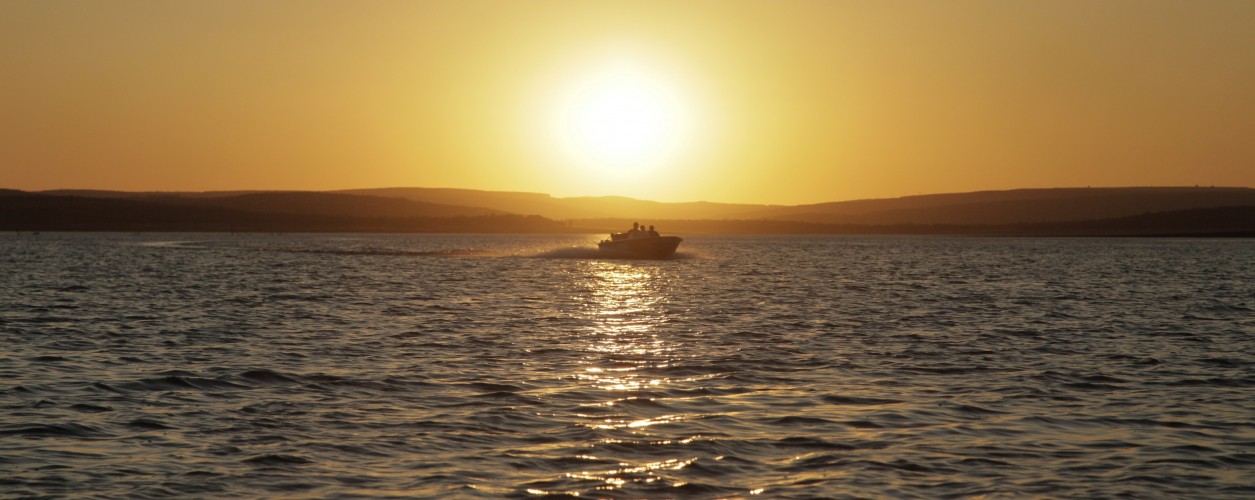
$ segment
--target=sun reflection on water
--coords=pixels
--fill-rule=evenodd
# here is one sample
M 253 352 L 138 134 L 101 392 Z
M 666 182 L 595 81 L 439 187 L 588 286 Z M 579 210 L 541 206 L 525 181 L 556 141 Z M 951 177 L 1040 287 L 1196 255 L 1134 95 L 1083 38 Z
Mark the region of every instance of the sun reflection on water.
M 678 349 L 673 342 L 659 334 L 657 327 L 667 319 L 665 305 L 668 299 L 658 268 L 654 267 L 608 263 L 595 263 L 591 269 L 587 288 L 591 291 L 586 304 L 586 314 L 591 323 L 585 335 L 587 355 L 585 370 L 580 378 L 592 381 L 597 388 L 616 390 L 637 390 L 650 386 L 660 386 L 664 381 L 657 379 L 646 379 L 639 373 L 642 368 L 665 368 Z
M 663 412 L 666 408 L 639 404 L 671 399 L 668 392 L 677 381 L 659 374 L 685 355 L 683 345 L 659 328 L 669 320 L 666 267 L 634 263 L 592 262 L 588 270 L 583 316 L 589 321 L 581 346 L 586 351 L 580 371 L 575 377 L 588 393 L 597 395 L 597 401 L 590 401 L 584 406 L 603 410 L 581 413 L 581 425 L 596 430 L 602 436 L 592 447 L 602 458 L 619 461 L 617 468 L 586 470 L 567 473 L 566 478 L 604 483 L 596 489 L 603 491 L 621 489 L 630 483 L 663 484 L 675 487 L 685 486 L 685 482 L 668 476 L 668 472 L 681 470 L 700 459 L 692 455 L 660 457 L 653 451 L 649 460 L 614 456 L 616 446 L 662 450 L 674 448 L 680 450 L 699 436 L 673 436 L 667 433 L 666 425 L 685 422 L 691 415 Z

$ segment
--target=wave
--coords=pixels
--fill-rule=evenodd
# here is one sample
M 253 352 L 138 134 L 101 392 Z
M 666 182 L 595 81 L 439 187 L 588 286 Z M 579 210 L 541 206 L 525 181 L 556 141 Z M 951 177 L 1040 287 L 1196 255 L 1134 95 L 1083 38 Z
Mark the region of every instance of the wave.
M 895 404 L 902 403 L 902 400 L 867 397 L 837 396 L 839 395 L 826 395 L 821 398 L 826 403 L 837 405 L 865 405 L 869 406 Z
M 44 424 L 4 429 L 0 429 L 0 436 L 47 437 L 74 437 L 81 438 L 110 436 L 110 434 L 91 426 L 74 423 L 64 424 Z
M 198 377 L 169 375 L 171 376 L 144 379 L 139 381 L 121 384 L 118 387 L 124 390 L 141 391 L 163 391 L 196 390 L 202 391 L 215 390 L 244 389 L 249 387 L 217 379 Z
M 249 370 L 240 374 L 241 378 L 263 385 L 282 385 L 300 383 L 294 376 L 290 376 L 276 371 L 265 369 L 257 369 L 255 370 Z
M 253 457 L 243 460 L 243 462 L 256 465 L 267 466 L 278 466 L 301 465 L 313 463 L 313 461 L 307 458 L 295 455 L 281 454 L 267 454 Z

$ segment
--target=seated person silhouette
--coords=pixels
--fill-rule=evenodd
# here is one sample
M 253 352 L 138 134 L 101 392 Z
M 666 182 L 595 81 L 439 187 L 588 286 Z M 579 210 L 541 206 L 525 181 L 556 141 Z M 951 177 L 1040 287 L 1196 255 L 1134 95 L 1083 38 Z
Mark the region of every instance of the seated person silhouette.
M 642 237 L 646 234 L 643 229 L 639 223 L 633 222 L 633 228 L 628 233 L 628 238 L 633 239 Z

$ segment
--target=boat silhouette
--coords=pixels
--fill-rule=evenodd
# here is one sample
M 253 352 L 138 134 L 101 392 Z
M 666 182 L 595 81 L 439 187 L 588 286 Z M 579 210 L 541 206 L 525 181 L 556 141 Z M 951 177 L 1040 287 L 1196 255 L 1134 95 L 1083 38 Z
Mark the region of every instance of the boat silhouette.
M 671 257 L 683 239 L 673 236 L 651 236 L 629 237 L 624 233 L 616 233 L 611 235 L 611 239 L 601 241 L 598 245 L 600 255 L 609 258 L 634 259 L 665 259 Z

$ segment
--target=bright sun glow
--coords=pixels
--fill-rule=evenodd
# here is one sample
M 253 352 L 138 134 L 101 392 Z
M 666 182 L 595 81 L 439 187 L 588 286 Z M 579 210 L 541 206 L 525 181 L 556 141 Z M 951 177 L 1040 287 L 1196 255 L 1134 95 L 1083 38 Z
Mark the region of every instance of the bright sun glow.
M 597 72 L 575 84 L 560 107 L 557 133 L 569 155 L 582 165 L 608 177 L 625 178 L 649 172 L 670 158 L 684 139 L 688 126 L 688 116 L 675 90 L 658 77 L 635 68 L 617 65 Z

